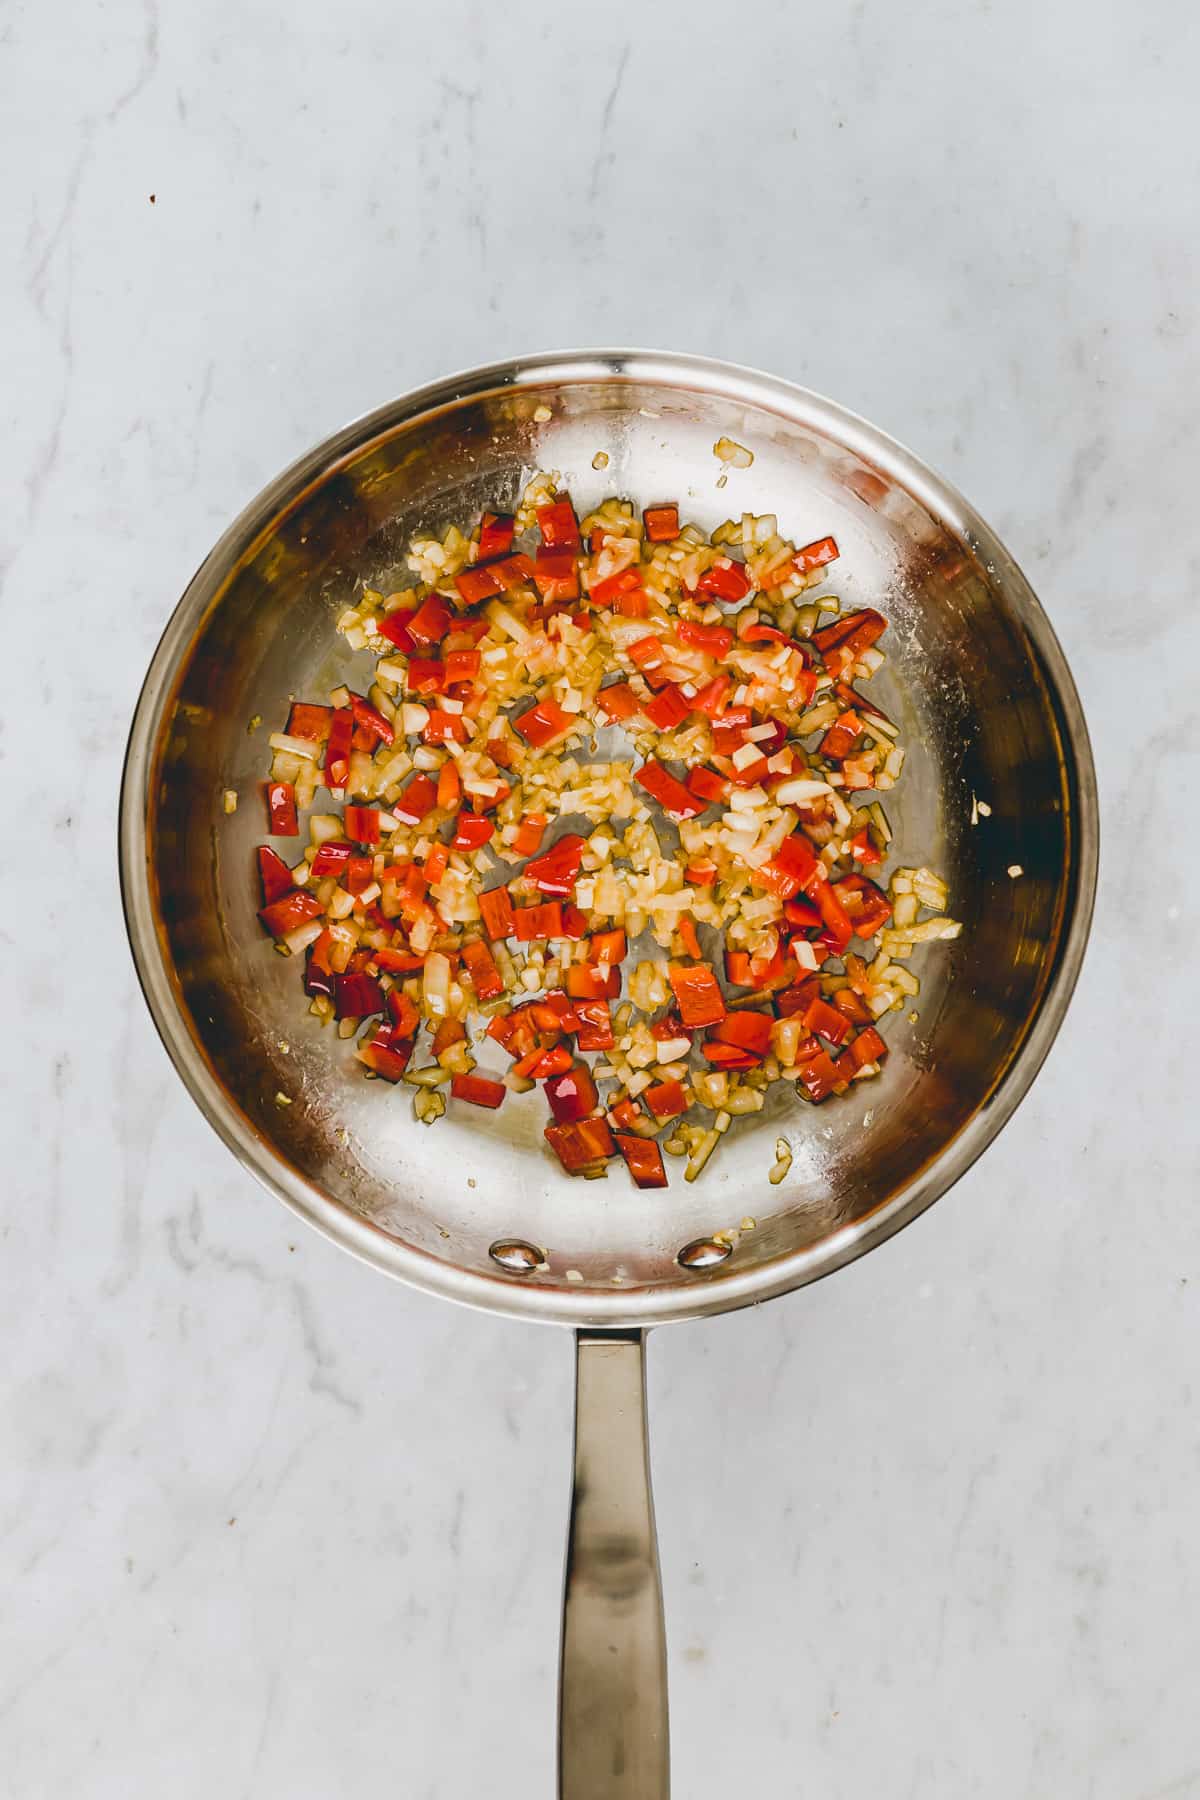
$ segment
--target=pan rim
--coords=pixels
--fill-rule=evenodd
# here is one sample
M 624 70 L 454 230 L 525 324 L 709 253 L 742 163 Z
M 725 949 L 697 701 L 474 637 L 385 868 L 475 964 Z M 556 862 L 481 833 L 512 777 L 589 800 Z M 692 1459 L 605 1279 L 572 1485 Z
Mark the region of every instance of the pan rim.
M 242 1165 L 304 1221 L 366 1264 L 425 1292 L 496 1314 L 567 1326 L 646 1327 L 719 1313 L 769 1300 L 834 1272 L 902 1230 L 951 1188 L 989 1146 L 1027 1093 L 1058 1034 L 1082 966 L 1094 907 L 1099 855 L 1098 793 L 1089 735 L 1073 677 L 1048 616 L 1015 559 L 960 492 L 900 442 L 841 405 L 796 384 L 745 366 L 681 352 L 596 348 L 537 353 L 460 371 L 415 389 L 353 420 L 306 452 L 264 487 L 226 529 L 184 589 L 154 652 L 135 707 L 124 763 L 119 806 L 119 870 L 123 911 L 137 975 L 160 1040 L 199 1110 Z M 675 387 L 778 412 L 797 423 L 819 425 L 856 453 L 872 461 L 943 518 L 983 561 L 996 566 L 1045 673 L 1067 754 L 1070 830 L 1064 882 L 1064 919 L 1054 964 L 1018 1048 L 991 1091 L 950 1141 L 883 1207 L 817 1243 L 742 1273 L 690 1271 L 669 1287 L 600 1290 L 553 1288 L 512 1276 L 469 1271 L 398 1240 L 345 1208 L 283 1159 L 241 1110 L 200 1049 L 175 990 L 152 899 L 146 841 L 147 788 L 161 718 L 190 642 L 228 574 L 265 527 L 318 475 L 326 475 L 343 457 L 423 414 L 488 392 L 619 380 Z

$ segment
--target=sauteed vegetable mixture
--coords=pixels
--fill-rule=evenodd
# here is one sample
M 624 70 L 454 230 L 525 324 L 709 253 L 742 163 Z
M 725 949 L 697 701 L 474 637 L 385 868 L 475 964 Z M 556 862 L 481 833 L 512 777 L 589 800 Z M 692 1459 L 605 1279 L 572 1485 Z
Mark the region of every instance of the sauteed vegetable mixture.
M 266 800 L 271 845 L 258 849 L 263 927 L 301 964 L 312 1013 L 351 1040 L 367 1075 L 411 1086 L 417 1118 L 431 1124 L 452 1102 L 493 1109 L 538 1086 L 549 1109 L 544 1138 L 567 1172 L 595 1178 L 619 1155 L 639 1187 L 665 1186 L 664 1148 L 695 1178 L 735 1118 L 761 1110 L 770 1084 L 786 1080 L 816 1104 L 878 1074 L 888 1049 L 878 1023 L 919 991 L 907 961 L 920 943 L 958 936 L 941 878 L 926 867 L 894 867 L 884 888 L 892 836 L 882 802 L 904 765 L 895 726 L 862 689 L 883 663 L 884 616 L 870 609 L 845 612 L 822 588 L 839 549 L 830 536 L 797 546 L 780 535 L 775 517 L 743 515 L 706 536 L 669 501 L 637 510 L 614 497 L 581 520 L 555 474 L 536 475 L 515 515 L 485 512 L 472 532 L 413 540 L 407 560 L 417 584 L 386 595 L 366 588 L 337 622 L 350 647 L 377 657 L 366 693 L 339 688 L 319 704 L 297 701 L 273 748 Z

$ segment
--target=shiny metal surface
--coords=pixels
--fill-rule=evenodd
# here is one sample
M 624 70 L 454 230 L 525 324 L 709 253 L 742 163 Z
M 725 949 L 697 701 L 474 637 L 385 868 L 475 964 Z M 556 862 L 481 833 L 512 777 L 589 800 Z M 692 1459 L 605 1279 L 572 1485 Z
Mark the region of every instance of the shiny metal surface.
M 559 1800 L 669 1800 L 669 1775 L 666 1644 L 647 1443 L 643 1333 L 605 1335 L 583 1332 L 577 1336 L 574 1480 L 564 1593 L 559 1720 Z
M 880 1242 L 944 1192 L 990 1141 L 1026 1090 L 1052 1041 L 1078 972 L 1089 922 L 1098 852 L 1094 774 L 1079 702 L 1054 635 L 1020 570 L 963 499 L 901 447 L 837 406 L 769 377 L 692 358 L 635 351 L 539 357 L 470 372 L 410 395 L 347 428 L 277 479 L 232 526 L 189 585 L 154 656 L 131 731 L 121 809 L 121 878 L 134 957 L 157 1027 L 192 1096 L 244 1164 L 307 1220 L 376 1267 L 447 1297 L 526 1317 L 602 1327 L 640 1326 L 759 1301 L 821 1276 Z M 700 1181 L 650 1195 L 632 1189 L 619 1168 L 604 1182 L 570 1183 L 542 1144 L 540 1095 L 513 1098 L 499 1114 L 447 1117 L 431 1130 L 414 1123 L 406 1092 L 363 1080 L 347 1045 L 311 1026 L 294 964 L 276 955 L 256 924 L 252 853 L 261 830 L 267 732 L 283 721 L 290 695 L 321 699 L 337 680 L 360 686 L 366 665 L 333 634 L 333 619 L 361 577 L 385 585 L 409 535 L 513 500 L 529 470 L 556 468 L 584 508 L 609 491 L 680 500 L 685 515 L 710 528 L 731 512 L 772 510 L 797 542 L 832 530 L 843 548 L 836 587 L 846 605 L 876 603 L 890 616 L 889 665 L 875 689 L 910 747 L 905 777 L 888 804 L 901 860 L 929 861 L 946 875 L 964 936 L 913 961 L 924 983 L 915 1023 L 893 1015 L 885 1076 L 816 1110 L 780 1087 L 762 1115 L 735 1124 Z M 682 1247 L 738 1225 L 747 1213 L 759 1221 L 715 1267 L 680 1265 Z M 544 1267 L 511 1273 L 498 1266 L 490 1247 L 515 1238 L 547 1249 Z M 725 473 L 711 448 L 725 434 L 754 451 L 753 468 Z M 778 1135 L 790 1138 L 794 1162 L 779 1188 L 766 1182 Z M 991 818 L 971 825 L 972 796 L 989 802 Z M 230 818 L 221 809 L 227 786 L 243 801 Z

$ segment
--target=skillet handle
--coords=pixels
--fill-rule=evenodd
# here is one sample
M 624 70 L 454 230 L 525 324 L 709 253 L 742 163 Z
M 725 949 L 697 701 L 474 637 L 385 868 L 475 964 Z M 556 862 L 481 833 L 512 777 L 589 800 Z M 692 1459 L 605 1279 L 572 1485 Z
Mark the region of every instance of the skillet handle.
M 669 1800 L 669 1768 L 665 1632 L 646 1431 L 644 1332 L 581 1331 L 577 1334 L 574 1481 L 566 1562 L 559 1698 L 559 1800 Z

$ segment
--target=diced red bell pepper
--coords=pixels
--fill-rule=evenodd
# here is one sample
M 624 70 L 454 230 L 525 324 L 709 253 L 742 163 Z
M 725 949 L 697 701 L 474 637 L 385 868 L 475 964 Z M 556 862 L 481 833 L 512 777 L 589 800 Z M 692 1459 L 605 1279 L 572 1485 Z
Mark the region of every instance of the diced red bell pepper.
M 479 541 L 479 560 L 503 554 L 511 550 L 515 528 L 515 521 L 512 514 L 484 511 L 481 519 Z
M 293 885 L 291 873 L 288 867 L 272 848 L 261 845 L 257 851 L 257 856 L 264 906 L 270 906 L 291 891 Z
M 311 873 L 314 879 L 320 880 L 332 875 L 340 876 L 347 866 L 354 853 L 353 844 L 346 840 L 331 839 L 324 842 L 318 847 L 311 866 Z
M 628 654 L 637 667 L 645 674 L 650 674 L 662 667 L 666 660 L 666 653 L 660 640 L 651 634 L 634 642 L 628 649 Z
M 725 1017 L 726 1009 L 719 985 L 712 969 L 702 964 L 688 966 L 671 964 L 668 969 L 668 977 L 678 1005 L 683 1024 L 691 1030 L 715 1024 Z
M 437 808 L 452 811 L 457 807 L 461 797 L 461 781 L 456 764 L 449 756 L 438 770 L 436 789 L 436 802 Z
M 784 632 L 759 620 L 748 620 L 744 626 L 739 626 L 738 636 L 740 641 L 748 645 L 771 642 L 788 644 L 789 640 Z
M 408 629 L 409 612 L 398 610 L 392 613 L 382 616 L 376 622 L 378 632 L 404 654 L 409 656 L 416 647 L 416 643 Z
M 426 775 L 422 773 L 415 776 L 395 803 L 392 810 L 401 821 L 410 825 L 419 824 L 437 804 L 437 789 L 434 782 Z
M 851 1029 L 850 1022 L 842 1012 L 818 994 L 814 996 L 804 1014 L 804 1024 L 808 1031 L 819 1035 L 836 1044 L 841 1044 L 849 1037 Z
M 639 711 L 641 703 L 627 681 L 620 681 L 599 690 L 596 696 L 596 703 L 612 723 L 632 717 Z
M 859 659 L 865 649 L 872 647 L 886 628 L 886 621 L 882 615 L 872 609 L 865 609 L 837 619 L 829 626 L 814 634 L 812 641 L 822 656 L 828 669 L 835 675 L 842 675 Z
M 654 1140 L 637 1135 L 617 1132 L 616 1143 L 638 1189 L 654 1189 L 666 1187 L 668 1183 L 660 1147 Z
M 892 907 L 887 897 L 877 885 L 861 874 L 852 873 L 831 884 L 833 893 L 857 936 L 865 941 L 876 934 L 892 917 Z
M 355 842 L 365 844 L 379 844 L 381 833 L 379 809 L 350 804 L 346 804 L 344 811 L 344 824 L 348 837 Z
M 373 880 L 373 859 L 369 856 L 351 856 L 347 861 L 341 883 L 349 893 L 356 895 L 363 893 Z
M 461 953 L 463 963 L 471 979 L 477 998 L 485 1002 L 498 997 L 504 990 L 504 983 L 489 947 L 481 940 L 473 940 L 463 944 Z
M 751 591 L 752 583 L 743 565 L 726 558 L 720 560 L 701 575 L 697 583 L 698 590 L 727 603 L 739 602 Z
M 627 951 L 627 938 L 623 928 L 615 928 L 593 934 L 589 946 L 589 961 L 596 964 L 617 965 L 623 961 Z
M 703 953 L 698 939 L 694 922 L 687 914 L 679 914 L 677 921 L 677 932 L 683 946 L 685 954 L 697 960 L 701 959 Z
M 687 866 L 684 871 L 685 879 L 691 885 L 703 888 L 716 885 L 718 871 L 715 864 L 709 861 L 702 861 Z
M 878 1063 L 883 1061 L 888 1053 L 888 1048 L 880 1033 L 873 1026 L 860 1031 L 848 1046 L 848 1052 L 856 1067 L 860 1068 L 869 1063 Z
M 565 985 L 568 995 L 575 1000 L 610 1000 L 619 997 L 621 985 L 621 975 L 619 966 L 572 963 L 565 972 Z
M 398 987 L 394 987 L 388 992 L 387 999 L 388 1011 L 396 1031 L 400 1036 L 407 1037 L 414 1036 L 420 1023 L 419 1013 L 413 1000 Z
M 554 502 L 537 508 L 536 515 L 543 543 L 550 548 L 564 547 L 574 551 L 579 548 L 580 540 L 578 524 L 573 506 L 569 498 L 559 496 Z
M 544 1130 L 544 1137 L 568 1173 L 576 1173 L 615 1154 L 615 1147 L 611 1131 L 604 1120 L 592 1118 L 573 1123 L 547 1125 Z
M 328 706 L 296 702 L 291 705 L 287 726 L 287 735 L 318 743 L 323 742 L 328 735 L 333 709 Z
M 335 1014 L 338 1019 L 349 1017 L 363 1017 L 383 1012 L 386 1003 L 382 987 L 376 978 L 362 973 L 348 973 L 337 976 L 335 996 Z
M 714 720 L 719 716 L 733 681 L 729 674 L 723 672 L 718 674 L 695 694 L 692 701 L 693 710 L 704 713 L 708 717 Z
M 649 617 L 650 607 L 649 596 L 641 589 L 624 592 L 615 601 L 615 610 L 619 616 L 634 619 L 640 619 Z
M 494 822 L 482 814 L 462 812 L 458 815 L 451 843 L 453 849 L 468 852 L 475 851 L 488 843 L 494 834 Z
M 349 774 L 349 763 L 354 727 L 353 711 L 348 707 L 335 709 L 332 715 L 324 768 L 326 784 L 331 792 L 337 794 L 344 790 Z
M 621 596 L 641 589 L 642 583 L 640 570 L 635 566 L 631 566 L 593 583 L 589 589 L 589 599 L 594 606 L 609 607 Z
M 668 682 L 653 700 L 643 705 L 641 709 L 646 719 L 662 732 L 675 729 L 686 721 L 692 710 L 690 702 L 677 684 Z
M 798 832 L 785 839 L 773 858 L 750 872 L 755 884 L 785 900 L 790 900 L 808 881 L 817 867 L 818 859 L 807 837 Z
M 677 503 L 669 503 L 645 508 L 643 512 L 643 521 L 647 540 L 651 542 L 666 542 L 674 540 L 679 534 L 679 513 Z
M 469 605 L 474 605 L 503 591 L 503 581 L 498 575 L 496 565 L 487 563 L 481 559 L 478 563 L 466 567 L 455 576 L 455 584 L 461 598 Z
M 689 1028 L 685 1027 L 678 1011 L 675 1007 L 670 1007 L 667 1012 L 653 1022 L 650 1027 L 651 1036 L 657 1041 L 661 1042 L 674 1040 L 689 1034 Z
M 808 930 L 819 927 L 821 923 L 821 916 L 818 909 L 807 900 L 789 899 L 784 903 L 784 920 L 789 927 L 796 931 Z
M 427 884 L 431 887 L 438 885 L 444 879 L 449 865 L 450 847 L 444 842 L 439 840 L 432 845 L 425 858 L 423 870 Z
M 513 847 L 516 853 L 521 856 L 533 856 L 540 848 L 548 822 L 547 815 L 531 814 L 525 817 L 518 826 Z
M 764 1057 L 770 1046 L 773 1018 L 771 1014 L 750 1010 L 741 1010 L 729 1013 L 715 1027 L 711 1036 L 718 1041 L 731 1044 L 759 1058 Z
M 407 620 L 408 632 L 416 644 L 428 646 L 440 642 L 450 630 L 454 622 L 454 616 L 447 601 L 439 594 L 431 593 Z
M 586 914 L 570 901 L 562 901 L 562 927 L 564 936 L 573 941 L 581 940 L 588 934 L 588 919 Z
M 635 779 L 663 808 L 669 817 L 676 821 L 692 818 L 705 810 L 705 803 L 697 798 L 658 761 L 649 761 L 635 771 Z
M 323 947 L 327 941 L 332 942 L 330 933 L 326 930 L 309 948 L 306 958 L 304 981 L 304 991 L 308 997 L 326 997 L 332 1000 L 335 989 L 335 976 L 328 966 L 327 955 Z
M 402 1079 L 411 1057 L 413 1045 L 411 1041 L 396 1037 L 386 1028 L 381 1028 L 371 1040 L 359 1046 L 356 1052 L 357 1057 L 378 1076 L 395 1085 Z
M 479 896 L 480 912 L 487 935 L 495 942 L 515 934 L 515 917 L 511 899 L 506 886 L 484 891 Z
M 804 1040 L 797 1052 L 796 1062 L 799 1072 L 799 1082 L 814 1102 L 819 1103 L 834 1092 L 843 1091 L 848 1084 L 849 1074 L 837 1066 L 815 1038 Z
M 543 894 L 565 898 L 573 892 L 579 873 L 586 840 L 576 834 L 568 834 L 559 840 L 549 849 L 527 863 L 524 873 Z
M 477 649 L 449 651 L 444 660 L 446 683 L 451 686 L 459 682 L 472 681 L 479 673 L 481 665 L 481 652 Z
M 467 737 L 467 729 L 462 715 L 434 710 L 430 712 L 427 720 L 421 731 L 422 741 L 428 745 L 444 744 L 448 741 L 465 742 Z
M 725 626 L 704 624 L 691 621 L 680 621 L 675 626 L 675 633 L 681 643 L 700 649 L 720 660 L 728 654 L 734 643 L 734 632 Z
M 597 1104 L 597 1092 L 594 1080 L 586 1064 L 575 1063 L 568 1070 L 545 1081 L 544 1090 L 548 1104 L 558 1122 L 576 1122 L 593 1112 Z
M 286 782 L 271 782 L 266 785 L 266 797 L 269 831 L 274 835 L 295 836 L 299 830 L 294 784 Z
M 661 1122 L 680 1115 L 687 1110 L 689 1102 L 682 1083 L 677 1079 L 670 1079 L 650 1086 L 644 1090 L 644 1099 L 657 1119 Z
M 817 887 L 813 896 L 821 913 L 826 937 L 833 940 L 833 946 L 837 952 L 846 945 L 855 933 L 856 926 L 847 913 L 833 884 L 826 882 Z
M 537 550 L 534 568 L 534 579 L 539 593 L 545 602 L 552 603 L 576 600 L 579 595 L 579 576 L 575 550 L 568 548 L 551 548 L 544 545 Z
M 840 762 L 850 755 L 861 732 L 861 721 L 856 713 L 848 711 L 841 714 L 823 736 L 820 745 L 820 753 L 829 760 Z
M 755 761 L 739 769 L 732 769 L 729 778 L 731 786 L 742 788 L 758 786 L 766 780 L 769 772 L 766 755 L 759 755 Z
M 696 765 L 689 770 L 686 782 L 687 790 L 707 805 L 725 800 L 729 791 L 729 782 L 727 778 L 704 765 Z
M 426 960 L 424 954 L 417 954 L 409 950 L 386 946 L 373 951 L 373 959 L 379 968 L 389 973 L 398 974 L 410 974 L 422 970 Z
M 413 656 L 408 662 L 405 673 L 405 686 L 407 692 L 423 695 L 429 695 L 443 692 L 445 684 L 445 667 L 440 659 Z
M 566 713 L 553 698 L 547 696 L 511 722 L 515 730 L 532 748 L 544 748 L 562 738 L 578 721 L 578 715 Z
M 883 860 L 883 853 L 876 844 L 868 827 L 862 827 L 850 840 L 851 855 L 859 862 L 867 866 L 879 865 Z
M 714 1039 L 701 1044 L 701 1053 L 708 1062 L 714 1066 L 728 1071 L 742 1071 L 757 1067 L 761 1064 L 762 1058 L 735 1045 Z
M 440 1059 L 444 1051 L 466 1040 L 466 1029 L 461 1020 L 447 1017 L 439 1021 L 433 1036 L 431 1048 L 434 1057 Z
M 503 591 L 507 592 L 517 586 L 527 583 L 533 579 L 535 571 L 534 561 L 523 552 L 516 552 L 508 555 L 492 564 L 492 570 Z
M 498 1109 L 504 1101 L 508 1091 L 504 1083 L 471 1073 L 453 1075 L 450 1086 L 452 1096 L 475 1105 L 491 1109 Z
M 555 900 L 519 908 L 514 912 L 516 938 L 522 942 L 540 941 L 563 936 L 561 901 Z
M 538 1053 L 535 1060 L 527 1066 L 522 1062 L 514 1072 L 526 1075 L 535 1080 L 549 1080 L 567 1073 L 573 1066 L 572 1053 L 566 1045 L 558 1043 L 548 1043 Z
M 862 997 L 849 987 L 836 991 L 833 997 L 833 1005 L 852 1023 L 869 1027 L 873 1022 L 874 1016 L 870 1008 Z
M 576 1022 L 576 1042 L 580 1051 L 602 1051 L 612 1048 L 615 1040 L 609 1005 L 606 1000 L 579 999 L 574 1003 L 573 1016 Z
M 357 725 L 365 730 L 381 743 L 390 744 L 394 741 L 395 732 L 391 723 L 381 712 L 360 696 L 352 693 L 350 697 L 351 710 Z
M 793 560 L 795 565 L 800 572 L 807 573 L 818 567 L 824 566 L 838 558 L 840 553 L 835 539 L 831 536 L 826 536 L 802 547 L 797 551 Z
M 645 1121 L 645 1117 L 633 1099 L 626 1098 L 609 1109 L 609 1120 L 622 1130 L 633 1131 L 637 1126 Z
M 815 977 L 811 976 L 784 989 L 775 996 L 775 1007 L 778 1017 L 788 1017 L 806 1012 L 813 999 L 819 995 L 819 985 Z

